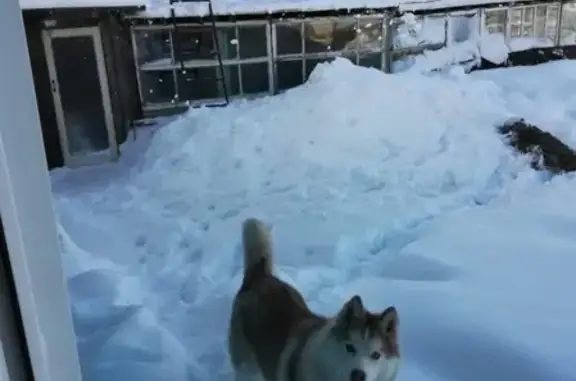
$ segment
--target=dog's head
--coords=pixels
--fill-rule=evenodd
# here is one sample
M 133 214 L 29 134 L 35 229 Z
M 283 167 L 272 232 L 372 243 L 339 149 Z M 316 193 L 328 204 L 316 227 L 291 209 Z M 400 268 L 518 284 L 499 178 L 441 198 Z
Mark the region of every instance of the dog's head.
M 389 307 L 380 313 L 371 313 L 364 308 L 361 298 L 356 295 L 345 304 L 333 321 L 328 338 L 331 355 L 333 359 L 333 368 L 338 374 L 336 378 L 348 381 L 395 381 L 400 360 L 398 340 L 398 316 L 395 307 Z

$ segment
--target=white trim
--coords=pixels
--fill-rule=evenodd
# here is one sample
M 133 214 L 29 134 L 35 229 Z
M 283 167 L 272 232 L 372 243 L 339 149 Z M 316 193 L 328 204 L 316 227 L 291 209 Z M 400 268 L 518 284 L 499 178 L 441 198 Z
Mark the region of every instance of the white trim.
M 21 11 L 17 0 L 0 1 L 0 24 L 8 38 L 4 40 L 0 72 L 0 97 L 11 101 L 0 103 L 0 114 L 8 118 L 0 126 L 0 206 L 1 214 L 28 347 L 35 379 L 39 381 L 81 381 L 81 375 L 66 286 L 61 260 L 45 155 L 31 69 Z
M 136 35 L 136 30 L 135 28 L 131 28 L 132 45 L 133 55 L 133 60 L 136 73 L 136 77 L 138 86 L 138 91 L 139 97 L 142 103 L 144 102 L 144 99 L 142 91 L 142 82 L 140 70 L 140 66 L 138 56 L 138 51 Z
M 117 142 L 111 103 L 107 73 L 104 58 L 100 28 L 96 26 L 91 27 L 86 27 L 59 29 L 52 29 L 44 30 L 42 35 L 46 57 L 47 66 L 52 86 L 53 99 L 64 161 L 67 166 L 72 167 L 97 164 L 107 161 L 116 160 L 119 155 L 119 147 Z M 59 38 L 79 37 L 84 36 L 92 37 L 101 92 L 101 96 L 107 132 L 109 149 L 101 153 L 91 153 L 85 156 L 72 156 L 69 150 L 69 144 L 68 137 L 66 133 L 66 121 L 64 115 L 56 68 L 52 46 L 52 39 Z

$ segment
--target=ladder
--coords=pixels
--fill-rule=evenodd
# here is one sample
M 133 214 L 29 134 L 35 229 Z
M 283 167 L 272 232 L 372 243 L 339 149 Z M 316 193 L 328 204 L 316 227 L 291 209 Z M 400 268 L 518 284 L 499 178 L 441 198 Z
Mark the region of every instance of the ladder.
M 183 4 L 188 3 L 204 3 L 208 5 L 208 15 L 210 19 L 212 33 L 214 45 L 214 50 L 210 53 L 218 59 L 218 73 L 216 79 L 217 82 L 222 84 L 222 88 L 224 95 L 224 103 L 210 103 L 205 105 L 208 107 L 226 107 L 229 103 L 229 98 L 220 46 L 220 42 L 218 36 L 215 17 L 211 0 L 170 0 L 170 13 L 173 29 L 173 37 L 172 35 L 175 57 L 178 61 L 181 74 L 186 74 L 186 67 L 181 48 L 181 37 L 179 33 L 179 29 L 176 17 L 174 4 L 179 3 Z

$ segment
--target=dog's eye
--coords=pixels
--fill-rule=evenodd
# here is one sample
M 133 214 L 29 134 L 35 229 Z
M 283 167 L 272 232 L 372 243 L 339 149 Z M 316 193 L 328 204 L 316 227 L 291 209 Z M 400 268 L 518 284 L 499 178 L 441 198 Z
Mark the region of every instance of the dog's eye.
M 356 351 L 355 347 L 351 344 L 346 344 L 345 348 L 348 353 L 355 354 L 356 352 Z
M 371 359 L 376 360 L 378 360 L 381 356 L 381 354 L 380 353 L 375 351 L 370 354 Z

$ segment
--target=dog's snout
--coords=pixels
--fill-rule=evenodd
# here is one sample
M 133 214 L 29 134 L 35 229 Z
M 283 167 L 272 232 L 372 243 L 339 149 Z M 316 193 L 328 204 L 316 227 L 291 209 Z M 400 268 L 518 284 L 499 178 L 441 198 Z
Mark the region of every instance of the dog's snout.
M 363 370 L 357 369 L 353 369 L 351 372 L 350 377 L 350 381 L 365 381 L 366 379 L 366 374 Z

